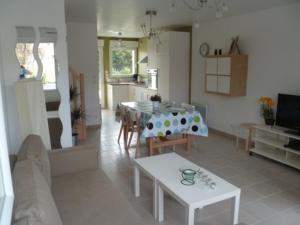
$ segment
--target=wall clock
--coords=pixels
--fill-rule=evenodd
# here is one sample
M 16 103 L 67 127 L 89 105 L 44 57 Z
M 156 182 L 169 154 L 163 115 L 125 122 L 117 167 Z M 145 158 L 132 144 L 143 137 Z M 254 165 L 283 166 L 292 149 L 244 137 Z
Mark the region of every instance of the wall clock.
M 201 56 L 202 55 L 204 57 L 208 55 L 209 53 L 209 47 L 208 43 L 202 43 L 199 48 L 199 52 Z

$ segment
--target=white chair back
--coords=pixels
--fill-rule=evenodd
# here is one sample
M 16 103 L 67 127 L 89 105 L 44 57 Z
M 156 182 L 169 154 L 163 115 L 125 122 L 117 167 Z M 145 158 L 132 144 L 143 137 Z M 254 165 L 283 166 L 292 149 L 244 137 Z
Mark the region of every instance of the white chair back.
M 198 111 L 201 115 L 206 124 L 207 124 L 207 106 L 206 104 L 196 103 L 191 103 L 195 106 L 195 110 Z
M 181 107 L 182 107 L 188 110 L 195 110 L 195 106 L 190 104 L 185 103 L 181 103 Z

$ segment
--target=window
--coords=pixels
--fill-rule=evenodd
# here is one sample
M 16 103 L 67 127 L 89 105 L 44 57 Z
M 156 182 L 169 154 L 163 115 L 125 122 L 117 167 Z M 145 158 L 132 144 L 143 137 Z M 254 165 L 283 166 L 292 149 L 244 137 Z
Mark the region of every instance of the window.
M 109 44 L 110 48 L 110 76 L 113 77 L 130 77 L 137 72 L 137 54 L 138 42 L 136 41 L 130 41 L 114 40 L 110 40 Z
M 43 87 L 45 89 L 56 89 L 56 67 L 54 49 L 54 43 L 49 42 L 47 43 L 40 43 L 38 48 L 39 56 L 43 66 L 43 71 L 42 75 Z M 17 43 L 16 48 L 16 53 L 21 69 L 20 73 L 24 74 L 25 78 L 35 77 L 37 74 L 38 67 L 33 55 L 33 43 Z
M 115 47 L 111 48 L 111 75 L 114 76 L 132 76 L 135 72 L 136 74 L 136 49 L 130 48 L 122 48 Z

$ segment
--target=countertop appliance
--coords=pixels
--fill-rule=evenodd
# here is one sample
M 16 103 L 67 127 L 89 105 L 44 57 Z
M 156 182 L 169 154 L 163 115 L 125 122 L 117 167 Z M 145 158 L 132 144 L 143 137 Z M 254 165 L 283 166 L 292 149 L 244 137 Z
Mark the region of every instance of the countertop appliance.
M 147 74 L 150 75 L 150 85 L 147 87 L 154 90 L 156 90 L 158 89 L 158 69 L 147 69 Z

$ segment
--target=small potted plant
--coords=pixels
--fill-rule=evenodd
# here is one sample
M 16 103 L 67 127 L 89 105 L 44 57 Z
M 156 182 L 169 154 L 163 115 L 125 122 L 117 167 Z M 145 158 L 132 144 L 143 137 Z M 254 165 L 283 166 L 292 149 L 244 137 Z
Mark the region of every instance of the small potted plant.
M 74 108 L 71 112 L 71 123 L 73 131 L 72 133 L 73 143 L 74 146 L 77 145 L 78 141 L 78 136 L 77 129 L 78 121 L 82 120 L 83 118 L 84 120 L 85 115 L 84 111 L 83 111 L 80 106 L 78 109 Z
M 79 94 L 77 92 L 77 88 L 72 86 L 70 86 L 69 93 L 70 97 L 70 101 L 74 100 Z
M 157 102 L 161 103 L 161 96 L 157 94 L 156 94 L 152 96 L 151 95 L 150 100 L 153 102 Z
M 266 125 L 273 126 L 275 122 L 274 115 L 273 104 L 274 106 L 273 100 L 269 97 L 264 96 L 260 97 L 259 101 L 261 104 L 261 112 L 264 119 Z
M 161 96 L 157 94 L 156 94 L 152 96 L 151 95 L 150 99 L 153 103 L 153 107 L 154 109 L 158 109 L 160 105 L 161 101 Z

